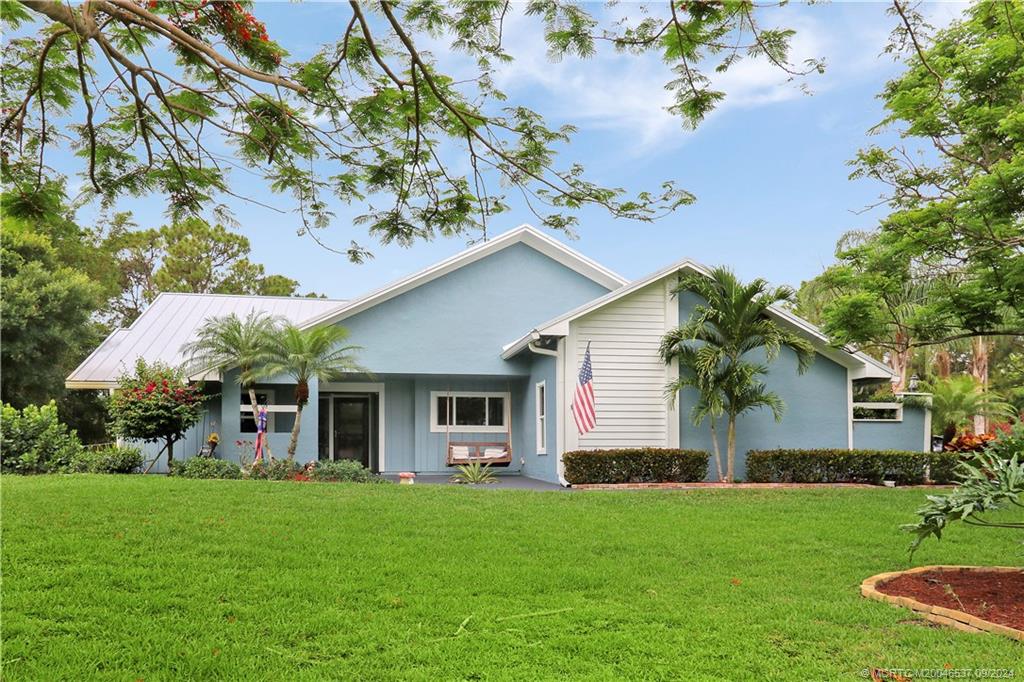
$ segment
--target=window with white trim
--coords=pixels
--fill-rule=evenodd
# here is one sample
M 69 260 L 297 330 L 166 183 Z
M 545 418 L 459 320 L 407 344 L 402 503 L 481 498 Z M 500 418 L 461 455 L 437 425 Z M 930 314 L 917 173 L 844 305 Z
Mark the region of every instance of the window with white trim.
M 546 385 L 543 380 L 535 385 L 535 403 L 536 425 L 536 451 L 538 455 L 546 454 Z
M 482 433 L 507 431 L 510 397 L 509 393 L 493 392 L 454 392 L 436 391 L 431 393 L 431 432 L 477 432 Z
M 240 433 L 256 433 L 257 431 L 255 419 L 252 412 L 252 408 L 249 394 L 247 389 L 243 389 L 241 393 L 240 402 Z M 256 391 L 257 406 L 264 406 L 273 405 L 275 397 L 273 390 L 265 389 L 261 389 Z M 267 417 L 267 432 L 274 432 L 274 413 L 268 410 Z

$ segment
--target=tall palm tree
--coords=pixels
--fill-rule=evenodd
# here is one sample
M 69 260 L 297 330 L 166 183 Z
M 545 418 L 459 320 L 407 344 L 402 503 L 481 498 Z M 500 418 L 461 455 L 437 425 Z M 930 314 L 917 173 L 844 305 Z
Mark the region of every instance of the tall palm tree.
M 936 383 L 932 388 L 932 422 L 936 430 L 940 430 L 944 443 L 948 443 L 961 431 L 974 424 L 976 415 L 981 415 L 987 418 L 1011 418 L 1014 414 L 1014 406 L 1000 400 L 996 394 L 984 391 L 976 379 L 968 375 L 957 375 Z
M 725 473 L 722 466 L 717 430 L 718 421 L 724 413 L 724 398 L 719 387 L 722 382 L 719 376 L 708 377 L 698 371 L 699 363 L 696 346 L 688 345 L 679 345 L 672 359 L 678 360 L 680 370 L 678 378 L 666 386 L 665 394 L 670 403 L 674 405 L 678 393 L 685 388 L 691 388 L 697 391 L 697 399 L 691 410 L 691 423 L 695 426 L 699 426 L 707 419 L 709 424 L 715 467 L 715 478 L 721 482 L 725 480 Z
M 329 381 L 337 379 L 348 373 L 365 372 L 354 360 L 353 353 L 361 347 L 342 344 L 348 337 L 347 330 L 339 326 L 325 326 L 303 329 L 289 323 L 276 330 L 271 339 L 268 358 L 259 371 L 260 376 L 273 376 L 284 375 L 292 377 L 295 381 L 296 414 L 288 449 L 288 460 L 294 459 L 301 426 L 302 411 L 309 400 L 309 383 L 314 377 L 320 381 Z
M 690 291 L 702 298 L 684 323 L 663 337 L 660 352 L 666 362 L 680 361 L 680 381 L 697 388 L 701 396 L 694 419 L 704 413 L 711 418 L 724 413 L 727 420 L 727 451 L 726 481 L 734 481 L 735 462 L 736 420 L 745 412 L 762 407 L 770 408 L 777 421 L 783 416 L 784 404 L 779 396 L 769 391 L 759 378 L 767 373 L 767 365 L 747 359 L 748 353 L 761 352 L 766 362 L 771 363 L 786 346 L 796 354 L 799 373 L 804 373 L 814 359 L 814 351 L 809 342 L 777 324 L 767 313 L 773 305 L 793 302 L 794 292 L 788 287 L 771 287 L 763 278 L 744 284 L 727 268 L 717 267 L 707 275 L 693 274 L 682 276 L 672 294 Z
M 238 381 L 243 389 L 247 391 L 254 420 L 258 421 L 258 407 L 255 386 L 258 370 L 269 358 L 270 341 L 276 328 L 283 323 L 283 318 L 261 311 L 249 311 L 244 319 L 233 313 L 226 316 L 211 318 L 201 327 L 195 340 L 182 346 L 182 352 L 188 357 L 189 373 L 193 374 L 215 369 L 223 374 L 235 366 L 239 369 Z M 267 454 L 271 457 L 268 445 Z

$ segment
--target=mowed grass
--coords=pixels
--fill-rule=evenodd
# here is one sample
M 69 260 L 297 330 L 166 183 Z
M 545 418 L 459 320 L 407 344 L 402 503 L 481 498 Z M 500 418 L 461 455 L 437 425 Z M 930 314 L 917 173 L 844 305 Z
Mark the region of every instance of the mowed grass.
M 4 477 L 2 483 L 2 597 L 3 679 L 508 679 L 588 678 L 593 679 L 810 680 L 857 679 L 865 668 L 1012 668 L 1024 675 L 1024 647 L 1004 638 L 927 626 L 909 612 L 859 597 L 859 582 L 874 573 L 908 567 L 907 536 L 897 530 L 922 502 L 922 490 L 805 490 L 561 493 L 445 487 L 181 480 L 158 477 Z M 940 543 L 929 542 L 914 558 L 915 563 L 1020 564 L 1021 546 L 1011 531 L 956 528 Z

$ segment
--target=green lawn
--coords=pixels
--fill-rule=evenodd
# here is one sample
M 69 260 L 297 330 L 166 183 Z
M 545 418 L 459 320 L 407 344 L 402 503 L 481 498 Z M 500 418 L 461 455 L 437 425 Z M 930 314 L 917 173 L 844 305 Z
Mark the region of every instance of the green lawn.
M 857 680 L 865 667 L 1005 668 L 1024 674 L 1024 647 L 1003 638 L 930 627 L 903 610 L 859 597 L 859 581 L 875 573 L 906 567 L 908 537 L 896 530 L 922 501 L 922 490 L 802 490 L 560 493 L 425 486 L 373 486 L 95 476 L 22 478 L 5 475 L 2 482 L 2 629 L 3 679 L 323 679 L 499 679 L 588 678 Z M 930 542 L 915 556 L 915 563 L 1021 564 L 1021 546 L 1010 532 L 957 528 L 940 543 Z

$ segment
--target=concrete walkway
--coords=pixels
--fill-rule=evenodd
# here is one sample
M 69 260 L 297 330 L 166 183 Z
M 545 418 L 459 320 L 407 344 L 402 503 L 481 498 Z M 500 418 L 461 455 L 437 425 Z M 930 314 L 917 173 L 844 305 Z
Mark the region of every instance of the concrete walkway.
M 520 489 L 540 491 L 566 491 L 570 490 L 559 485 L 519 475 L 500 475 L 496 476 L 498 482 L 493 484 L 467 485 L 465 487 L 489 489 Z M 451 482 L 449 475 L 440 475 L 418 474 L 415 480 L 415 485 L 462 485 Z M 387 479 L 398 482 L 398 475 L 385 475 Z

